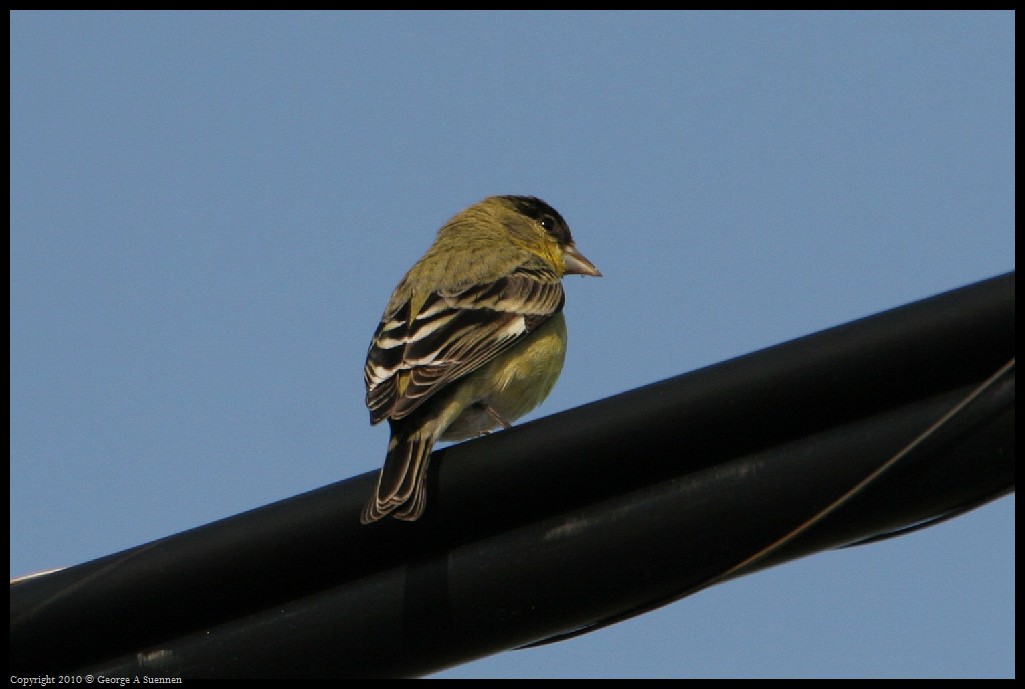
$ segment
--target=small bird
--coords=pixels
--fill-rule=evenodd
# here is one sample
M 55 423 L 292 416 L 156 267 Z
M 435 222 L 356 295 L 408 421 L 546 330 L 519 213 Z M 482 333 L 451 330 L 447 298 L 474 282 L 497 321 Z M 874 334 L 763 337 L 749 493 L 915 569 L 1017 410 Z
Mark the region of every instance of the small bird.
M 388 419 L 391 436 L 376 490 L 361 513 L 361 523 L 370 524 L 390 514 L 399 520 L 416 521 L 425 509 L 425 477 L 432 448 L 437 440 L 459 440 L 481 435 L 499 426 L 505 427 L 540 404 L 551 391 L 563 367 L 568 336 L 562 311 L 565 297 L 561 279 L 566 274 L 601 276 L 600 271 L 577 250 L 566 222 L 558 212 L 542 200 L 529 196 L 493 196 L 468 207 L 446 223 L 425 255 L 408 272 L 394 291 L 373 337 L 363 372 L 371 424 Z

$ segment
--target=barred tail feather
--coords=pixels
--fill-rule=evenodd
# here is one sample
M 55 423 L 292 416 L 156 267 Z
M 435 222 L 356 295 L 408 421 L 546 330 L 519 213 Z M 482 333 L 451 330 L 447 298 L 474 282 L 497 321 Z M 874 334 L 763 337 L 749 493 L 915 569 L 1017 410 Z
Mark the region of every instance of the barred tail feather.
M 360 520 L 362 524 L 368 524 L 379 520 L 394 512 L 395 518 L 407 521 L 415 521 L 422 515 L 426 502 L 425 478 L 435 438 L 432 434 L 419 430 L 410 437 L 393 429 L 385 461 L 379 477 L 376 491 L 363 509 Z

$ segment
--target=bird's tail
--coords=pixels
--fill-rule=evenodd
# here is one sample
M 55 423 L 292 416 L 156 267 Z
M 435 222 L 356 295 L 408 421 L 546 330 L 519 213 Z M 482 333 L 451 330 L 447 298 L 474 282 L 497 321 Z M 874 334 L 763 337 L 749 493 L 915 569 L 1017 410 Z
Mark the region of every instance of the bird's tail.
M 397 519 L 414 522 L 422 515 L 425 505 L 425 479 L 432 449 L 436 439 L 435 435 L 422 428 L 408 434 L 393 428 L 384 465 L 380 473 L 376 490 L 363 509 L 360 520 L 362 524 L 369 524 L 391 514 Z

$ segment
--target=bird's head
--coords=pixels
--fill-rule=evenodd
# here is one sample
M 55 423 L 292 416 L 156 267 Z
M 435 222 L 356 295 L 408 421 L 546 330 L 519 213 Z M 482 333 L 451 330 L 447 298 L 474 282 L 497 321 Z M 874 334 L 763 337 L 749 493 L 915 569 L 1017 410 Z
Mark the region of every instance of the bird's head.
M 573 240 L 569 226 L 559 212 L 541 199 L 530 196 L 511 196 L 491 196 L 473 207 L 493 217 L 509 234 L 512 241 L 533 252 L 543 256 L 563 274 L 578 274 L 602 277 L 597 267 L 578 250 Z

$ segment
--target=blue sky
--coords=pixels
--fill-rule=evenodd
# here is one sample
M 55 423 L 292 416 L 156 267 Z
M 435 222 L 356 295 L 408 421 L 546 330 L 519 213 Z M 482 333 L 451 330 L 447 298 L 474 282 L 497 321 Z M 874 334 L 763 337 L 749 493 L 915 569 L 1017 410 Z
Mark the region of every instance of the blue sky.
M 567 280 L 568 360 L 559 385 L 530 420 L 1002 273 L 1014 266 L 1014 15 L 1008 12 L 822 13 L 476 12 L 207 13 L 17 11 L 11 14 L 11 497 L 11 575 L 79 563 L 380 467 L 388 431 L 368 424 L 361 373 L 369 339 L 394 285 L 452 214 L 489 194 L 537 194 L 566 216 L 579 246 L 606 277 Z M 497 655 L 440 673 L 440 677 L 1014 677 L 1014 496 L 940 526 L 875 545 L 814 556 L 718 586 L 639 618 L 566 643 Z

